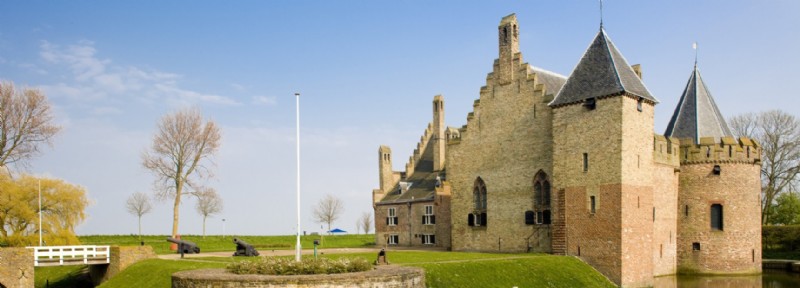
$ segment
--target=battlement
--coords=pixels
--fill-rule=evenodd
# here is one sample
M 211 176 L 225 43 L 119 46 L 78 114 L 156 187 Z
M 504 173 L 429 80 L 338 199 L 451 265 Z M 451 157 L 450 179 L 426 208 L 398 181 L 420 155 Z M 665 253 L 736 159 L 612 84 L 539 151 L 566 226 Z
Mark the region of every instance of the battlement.
M 459 144 L 461 140 L 461 129 L 460 129 L 453 127 L 448 127 L 446 130 L 445 134 L 446 140 L 448 145 L 453 144 Z
M 414 169 L 422 156 L 423 150 L 427 145 L 432 138 L 433 132 L 433 123 L 429 123 L 426 128 L 417 145 L 409 159 L 405 167 L 406 169 L 406 177 L 410 177 L 414 174 Z
M 761 146 L 753 139 L 742 137 L 737 140 L 733 137 L 722 137 L 719 142 L 713 137 L 700 137 L 700 144 L 695 144 L 692 138 L 680 139 L 680 146 L 679 151 L 681 164 L 720 163 L 761 163 Z
M 654 146 L 653 161 L 658 164 L 669 165 L 677 168 L 680 164 L 680 151 L 679 153 L 680 142 L 678 138 L 669 137 L 669 138 L 662 135 L 654 135 Z

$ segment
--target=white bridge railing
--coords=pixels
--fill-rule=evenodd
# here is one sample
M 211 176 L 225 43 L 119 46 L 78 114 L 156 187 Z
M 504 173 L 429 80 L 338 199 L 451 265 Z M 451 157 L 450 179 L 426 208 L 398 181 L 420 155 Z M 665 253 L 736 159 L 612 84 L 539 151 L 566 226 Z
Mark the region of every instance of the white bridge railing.
M 47 266 L 70 265 L 99 264 L 105 264 L 110 263 L 110 246 L 82 245 L 80 246 L 42 246 L 26 247 L 34 250 L 34 266 Z

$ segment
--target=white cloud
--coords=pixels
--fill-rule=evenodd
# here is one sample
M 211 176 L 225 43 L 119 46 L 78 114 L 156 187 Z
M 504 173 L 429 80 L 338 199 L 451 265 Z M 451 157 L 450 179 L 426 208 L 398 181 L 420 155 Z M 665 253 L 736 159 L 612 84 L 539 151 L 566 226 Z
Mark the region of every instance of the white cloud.
M 236 83 L 230 83 L 231 87 L 240 92 L 243 92 L 247 90 L 243 85 Z
M 48 73 L 49 72 L 41 68 L 34 64 L 27 63 L 23 63 L 18 65 L 19 67 L 30 71 L 41 75 L 47 75 Z M 5 59 L 0 58 L 0 64 L 5 63 Z
M 231 98 L 219 95 L 204 93 L 181 87 L 177 82 L 182 76 L 178 74 L 130 66 L 126 67 L 114 64 L 112 60 L 98 57 L 98 51 L 92 41 L 80 41 L 76 44 L 63 47 L 43 40 L 40 46 L 40 57 L 48 64 L 65 67 L 70 71 L 73 81 L 67 81 L 52 85 L 43 86 L 53 97 L 66 96 L 73 100 L 98 101 L 126 97 L 151 102 L 155 99 L 177 105 L 196 104 L 200 103 L 224 105 L 236 105 L 241 104 Z
M 261 105 L 270 106 L 275 105 L 277 102 L 276 97 L 272 96 L 273 97 L 267 96 L 253 96 L 252 99 L 252 103 L 257 105 Z

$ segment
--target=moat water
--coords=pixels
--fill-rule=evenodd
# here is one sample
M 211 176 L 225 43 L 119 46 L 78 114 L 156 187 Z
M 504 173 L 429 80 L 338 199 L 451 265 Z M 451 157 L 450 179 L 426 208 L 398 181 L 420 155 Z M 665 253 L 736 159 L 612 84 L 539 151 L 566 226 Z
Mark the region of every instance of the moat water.
M 676 276 L 657 277 L 654 281 L 654 288 L 710 288 L 714 287 L 747 288 L 779 288 L 800 287 L 800 274 L 787 272 L 776 270 L 764 270 L 763 274 L 759 275 L 743 276 L 686 276 L 682 275 Z

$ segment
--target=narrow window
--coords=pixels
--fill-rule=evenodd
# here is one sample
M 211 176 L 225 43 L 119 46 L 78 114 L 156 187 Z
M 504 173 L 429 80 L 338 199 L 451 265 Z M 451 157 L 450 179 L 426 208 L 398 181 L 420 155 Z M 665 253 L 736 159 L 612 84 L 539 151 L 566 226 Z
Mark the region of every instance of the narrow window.
M 581 256 L 581 249 L 579 245 L 577 248 L 577 253 L 578 251 L 577 255 L 578 254 L 577 256 Z
M 543 185 L 543 205 L 548 206 L 549 206 L 551 201 L 550 202 L 551 194 L 550 196 L 551 189 L 550 185 L 548 181 L 544 181 L 542 187 Z
M 688 159 L 688 148 L 685 148 L 684 151 L 684 155 L 685 159 Z
M 396 215 L 396 209 L 394 208 L 388 208 L 388 210 L 387 225 L 392 226 L 397 225 L 398 223 L 398 218 Z
M 536 117 L 536 106 L 534 103 L 533 108 L 533 116 L 535 120 Z
M 422 224 L 425 225 L 431 225 L 435 224 L 435 217 L 433 213 L 433 206 L 431 205 L 426 205 L 425 207 L 424 205 L 425 211 L 425 212 L 423 216 L 422 217 Z
M 755 251 L 756 250 L 752 249 L 752 262 L 755 262 Z
M 543 224 L 547 225 L 551 224 L 551 211 L 549 210 L 544 210 L 543 213 Z
M 720 165 L 715 165 L 713 168 L 713 174 L 716 175 L 720 175 L 721 173 L 721 169 Z
M 537 181 L 534 185 L 534 204 L 537 205 L 542 205 L 543 199 L 542 187 L 541 183 Z
M 637 196 L 637 208 L 640 208 L 640 196 Z
M 468 226 L 475 226 L 475 219 L 474 214 L 470 213 L 469 215 L 468 213 Z
M 637 155 L 637 168 L 640 168 L 640 157 L 641 156 Z
M 583 171 L 586 172 L 588 171 L 588 153 L 583 153 Z
M 653 207 L 653 222 L 655 222 L 656 216 L 656 209 L 657 208 Z
M 711 229 L 713 230 L 717 230 L 722 231 L 723 229 L 723 206 L 720 204 L 712 204 L 711 207 Z
M 730 146 L 729 147 L 729 157 L 733 157 L 732 145 Z
M 688 217 L 689 215 L 689 206 L 687 205 L 685 205 L 685 216 Z
M 642 112 L 642 106 L 643 98 L 639 98 L 637 102 L 637 111 Z
M 693 242 L 692 245 L 692 250 L 695 251 L 700 251 L 701 249 L 700 243 L 698 242 Z
M 709 147 L 707 147 L 707 157 L 708 159 L 711 155 L 711 148 Z
M 538 211 L 536 214 L 536 224 L 543 224 L 544 215 L 543 211 Z
M 660 258 L 663 258 L 663 244 L 660 244 Z
M 595 196 L 590 196 L 590 209 L 592 214 L 594 214 L 596 211 L 596 201 Z
M 527 225 L 531 225 L 535 224 L 535 212 L 530 210 L 525 212 L 525 224 Z
M 750 148 L 748 145 L 747 150 L 747 158 L 750 158 Z

